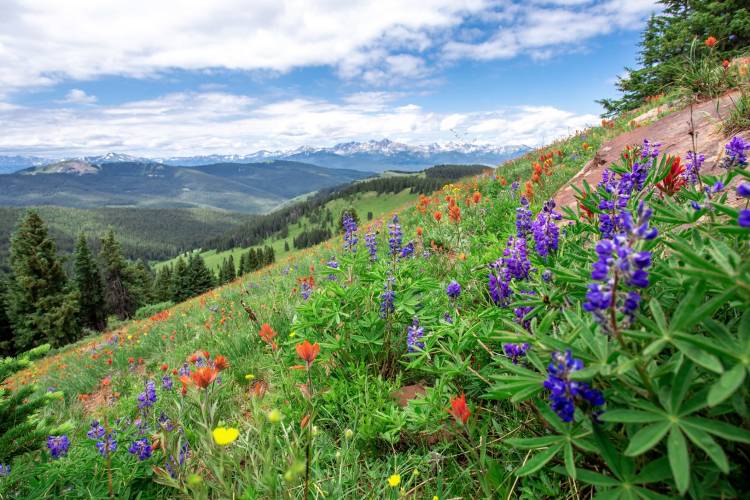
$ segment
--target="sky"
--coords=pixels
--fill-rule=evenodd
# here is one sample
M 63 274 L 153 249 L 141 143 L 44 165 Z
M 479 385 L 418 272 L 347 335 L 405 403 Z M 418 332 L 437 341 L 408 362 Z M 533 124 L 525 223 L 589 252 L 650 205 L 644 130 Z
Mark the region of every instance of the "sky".
M 156 157 L 213 154 L 244 154 L 262 150 L 283 150 L 303 146 L 330 146 L 340 142 L 389 139 L 410 144 L 457 141 L 501 145 L 539 145 L 599 121 L 600 108 L 595 99 L 614 96 L 617 76 L 636 64 L 639 35 L 649 15 L 659 10 L 655 0 L 198 0 L 165 1 L 2 0 L 0 12 L 0 154 L 26 154 L 51 157 L 117 152 Z

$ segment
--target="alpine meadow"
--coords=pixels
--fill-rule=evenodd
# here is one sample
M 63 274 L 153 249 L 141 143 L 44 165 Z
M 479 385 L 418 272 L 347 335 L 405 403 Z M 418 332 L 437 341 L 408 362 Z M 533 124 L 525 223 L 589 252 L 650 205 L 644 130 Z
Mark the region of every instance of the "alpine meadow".
M 9 0 L 0 12 L 0 266 L 0 499 L 571 499 L 750 498 L 750 8 L 743 0 L 426 1 L 189 1 L 182 5 L 107 0 L 95 3 Z

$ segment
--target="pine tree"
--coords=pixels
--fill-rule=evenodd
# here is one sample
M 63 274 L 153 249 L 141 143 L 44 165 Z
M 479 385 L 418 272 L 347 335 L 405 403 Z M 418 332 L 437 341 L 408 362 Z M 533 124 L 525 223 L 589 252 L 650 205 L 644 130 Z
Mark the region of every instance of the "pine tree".
M 11 323 L 6 311 L 8 305 L 7 300 L 8 286 L 6 278 L 0 275 L 0 357 L 14 354 L 13 341 L 13 333 Z
M 248 272 L 252 272 L 259 269 L 260 265 L 258 255 L 255 249 L 251 248 L 248 252 Z
M 190 296 L 194 296 L 199 295 L 209 290 L 214 286 L 215 278 L 213 274 L 206 265 L 204 259 L 197 253 L 190 256 L 187 266 L 188 288 L 190 291 Z
M 96 263 L 91 254 L 84 234 L 81 233 L 76 245 L 74 266 L 75 276 L 74 281 L 79 294 L 79 320 L 82 327 L 100 331 L 106 328 L 107 320 L 105 308 L 104 294 L 101 277 Z
M 0 464 L 9 464 L 12 458 L 27 452 L 40 448 L 44 442 L 45 436 L 56 432 L 49 428 L 46 421 L 31 417 L 57 395 L 49 393 L 39 396 L 34 396 L 35 388 L 33 384 L 26 384 L 14 392 L 0 387 Z M 49 351 L 49 344 L 43 344 L 17 358 L 10 358 L 0 359 L 0 386 L 13 373 L 30 365 L 32 360 L 42 356 Z
M 172 265 L 165 265 L 160 268 L 156 274 L 156 277 L 154 281 L 153 290 L 154 299 L 158 302 L 172 301 Z
M 171 300 L 174 302 L 182 302 L 191 296 L 191 291 L 189 288 L 187 263 L 181 255 L 177 261 L 172 272 L 171 293 Z
M 102 263 L 106 306 L 108 313 L 115 315 L 122 320 L 132 317 L 137 307 L 136 301 L 127 287 L 126 263 L 121 254 L 119 245 L 115 239 L 114 232 L 110 229 L 101 243 L 100 259 Z
M 230 255 L 227 262 L 227 282 L 230 282 L 234 280 L 237 276 L 236 268 L 234 260 L 233 255 L 230 254 Z
M 284 245 L 284 250 L 285 252 L 289 252 L 290 251 L 290 247 L 289 246 L 288 241 L 285 240 Z
M 153 271 L 149 265 L 141 259 L 134 263 L 126 265 L 126 287 L 130 292 L 136 304 L 136 309 L 155 302 L 153 294 L 153 286 L 154 278 Z
M 242 253 L 240 259 L 240 261 L 238 271 L 238 275 L 242 275 L 246 273 L 247 273 L 247 255 L 246 253 Z
M 44 343 L 60 346 L 75 340 L 79 336 L 80 329 L 78 323 L 78 293 L 68 287 L 67 279 L 60 260 L 57 255 L 55 243 L 49 236 L 45 224 L 35 211 L 28 211 L 11 238 L 10 261 L 13 277 L 9 285 L 7 313 L 14 331 L 14 346 L 19 352 Z

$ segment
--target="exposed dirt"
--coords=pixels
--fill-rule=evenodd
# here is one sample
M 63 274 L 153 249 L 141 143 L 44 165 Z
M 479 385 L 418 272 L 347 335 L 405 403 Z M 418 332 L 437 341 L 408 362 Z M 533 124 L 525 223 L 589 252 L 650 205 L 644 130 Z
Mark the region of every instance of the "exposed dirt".
M 409 400 L 424 396 L 426 394 L 425 387 L 421 384 L 414 384 L 416 385 L 403 386 L 398 390 L 391 393 L 391 397 L 395 400 L 400 407 L 406 407 Z
M 641 144 L 644 139 L 660 143 L 662 152 L 681 157 L 684 162 L 686 153 L 693 148 L 690 133 L 690 108 L 686 108 L 659 119 L 647 125 L 643 125 L 604 143 L 593 158 L 564 186 L 558 191 L 555 200 L 559 207 L 567 206 L 572 207 L 576 206 L 575 193 L 571 186 L 581 186 L 584 180 L 593 185 L 599 182 L 603 169 L 619 159 L 621 153 L 626 146 Z M 706 101 L 693 106 L 693 119 L 697 136 L 697 150 L 706 156 L 705 167 L 712 167 L 716 159 L 723 154 L 723 147 L 729 139 L 720 132 L 720 125 L 722 118 L 726 117 L 733 105 L 731 101 L 737 99 L 739 92 L 735 91 L 727 94 L 720 98 L 718 112 L 715 100 Z M 737 134 L 745 138 L 750 137 L 750 130 Z M 703 173 L 711 173 L 713 168 L 704 168 Z

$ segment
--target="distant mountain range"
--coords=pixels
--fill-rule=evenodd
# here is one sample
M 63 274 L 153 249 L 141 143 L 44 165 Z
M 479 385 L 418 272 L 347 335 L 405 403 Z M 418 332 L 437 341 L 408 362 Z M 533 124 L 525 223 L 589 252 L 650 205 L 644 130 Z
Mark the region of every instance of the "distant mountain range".
M 46 165 L 30 167 L 10 174 L 0 175 L 0 205 L 17 206 L 50 205 L 83 208 L 110 207 L 187 208 L 203 207 L 249 213 L 265 212 L 297 196 L 331 186 L 343 184 L 369 176 L 373 173 L 354 170 L 329 168 L 299 162 L 278 160 L 250 163 L 217 163 L 192 167 L 180 167 L 119 155 L 68 160 Z
M 261 150 L 251 154 L 239 155 L 209 155 L 199 156 L 143 158 L 120 153 L 110 153 L 99 156 L 88 156 L 74 159 L 96 165 L 104 163 L 149 163 L 153 162 L 173 166 L 193 167 L 221 163 L 251 163 L 276 160 L 296 161 L 329 168 L 341 168 L 372 172 L 381 172 L 387 170 L 405 170 L 416 171 L 438 164 L 476 164 L 495 165 L 529 150 L 527 146 L 500 146 L 453 142 L 443 144 L 409 145 L 385 139 L 378 141 L 340 143 L 332 147 L 319 148 L 306 146 L 290 150 L 276 151 Z M 46 159 L 37 157 L 11 156 L 0 156 L 0 173 L 7 173 L 30 167 L 59 162 L 61 159 Z

